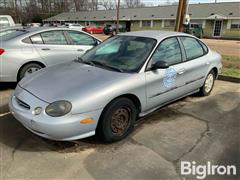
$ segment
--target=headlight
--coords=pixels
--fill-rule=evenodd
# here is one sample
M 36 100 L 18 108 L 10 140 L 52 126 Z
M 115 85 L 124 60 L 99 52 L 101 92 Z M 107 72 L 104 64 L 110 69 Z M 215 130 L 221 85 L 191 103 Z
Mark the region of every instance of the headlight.
M 50 116 L 55 117 L 59 117 L 64 115 L 70 112 L 72 107 L 71 103 L 67 101 L 58 101 L 54 102 L 50 104 L 47 106 L 45 112 L 46 110 L 46 114 L 48 114 Z

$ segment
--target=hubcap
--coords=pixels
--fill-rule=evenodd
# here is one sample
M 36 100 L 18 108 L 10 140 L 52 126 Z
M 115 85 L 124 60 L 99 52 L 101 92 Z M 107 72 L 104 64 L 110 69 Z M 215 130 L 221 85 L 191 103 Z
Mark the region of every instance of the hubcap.
M 120 108 L 118 109 L 113 113 L 111 121 L 111 126 L 112 132 L 118 135 L 122 135 L 128 128 L 130 125 L 130 110 L 127 108 Z
M 27 69 L 24 75 L 27 76 L 39 70 L 41 68 L 37 67 L 31 67 Z
M 214 80 L 214 78 L 212 74 L 209 74 L 207 77 L 206 81 L 205 82 L 205 90 L 208 94 L 212 88 Z

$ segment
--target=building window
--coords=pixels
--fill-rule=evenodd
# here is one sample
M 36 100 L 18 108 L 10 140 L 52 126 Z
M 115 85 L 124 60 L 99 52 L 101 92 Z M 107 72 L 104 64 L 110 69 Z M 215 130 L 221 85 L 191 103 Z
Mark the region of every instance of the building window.
M 201 28 L 202 28 L 203 25 L 203 21 L 201 20 L 194 20 L 190 21 L 190 29 Z
M 240 29 L 240 20 L 232 20 L 231 25 L 231 29 Z
M 171 27 L 175 27 L 175 20 L 165 20 L 165 26 L 166 28 Z
M 202 24 L 196 23 L 191 23 L 190 25 L 190 29 L 201 28 L 202 26 Z
M 151 25 L 151 21 L 149 20 L 146 20 L 142 21 L 142 26 L 145 27 L 150 27 Z

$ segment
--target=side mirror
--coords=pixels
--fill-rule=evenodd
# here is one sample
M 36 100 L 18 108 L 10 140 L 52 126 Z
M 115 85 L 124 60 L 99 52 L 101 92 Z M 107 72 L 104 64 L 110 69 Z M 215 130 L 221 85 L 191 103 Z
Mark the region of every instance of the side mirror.
M 101 42 L 97 40 L 95 40 L 95 42 L 94 46 L 96 46 L 100 44 Z
M 170 66 L 169 65 L 167 62 L 163 61 L 160 61 L 156 62 L 156 63 L 152 65 L 151 70 L 162 69 L 166 69 Z

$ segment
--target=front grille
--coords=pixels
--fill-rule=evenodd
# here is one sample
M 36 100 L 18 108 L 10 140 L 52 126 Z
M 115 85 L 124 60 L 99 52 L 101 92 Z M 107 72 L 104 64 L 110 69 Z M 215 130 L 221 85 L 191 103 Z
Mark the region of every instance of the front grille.
M 18 104 L 20 106 L 28 110 L 30 110 L 30 106 L 26 103 L 16 97 L 16 101 Z

